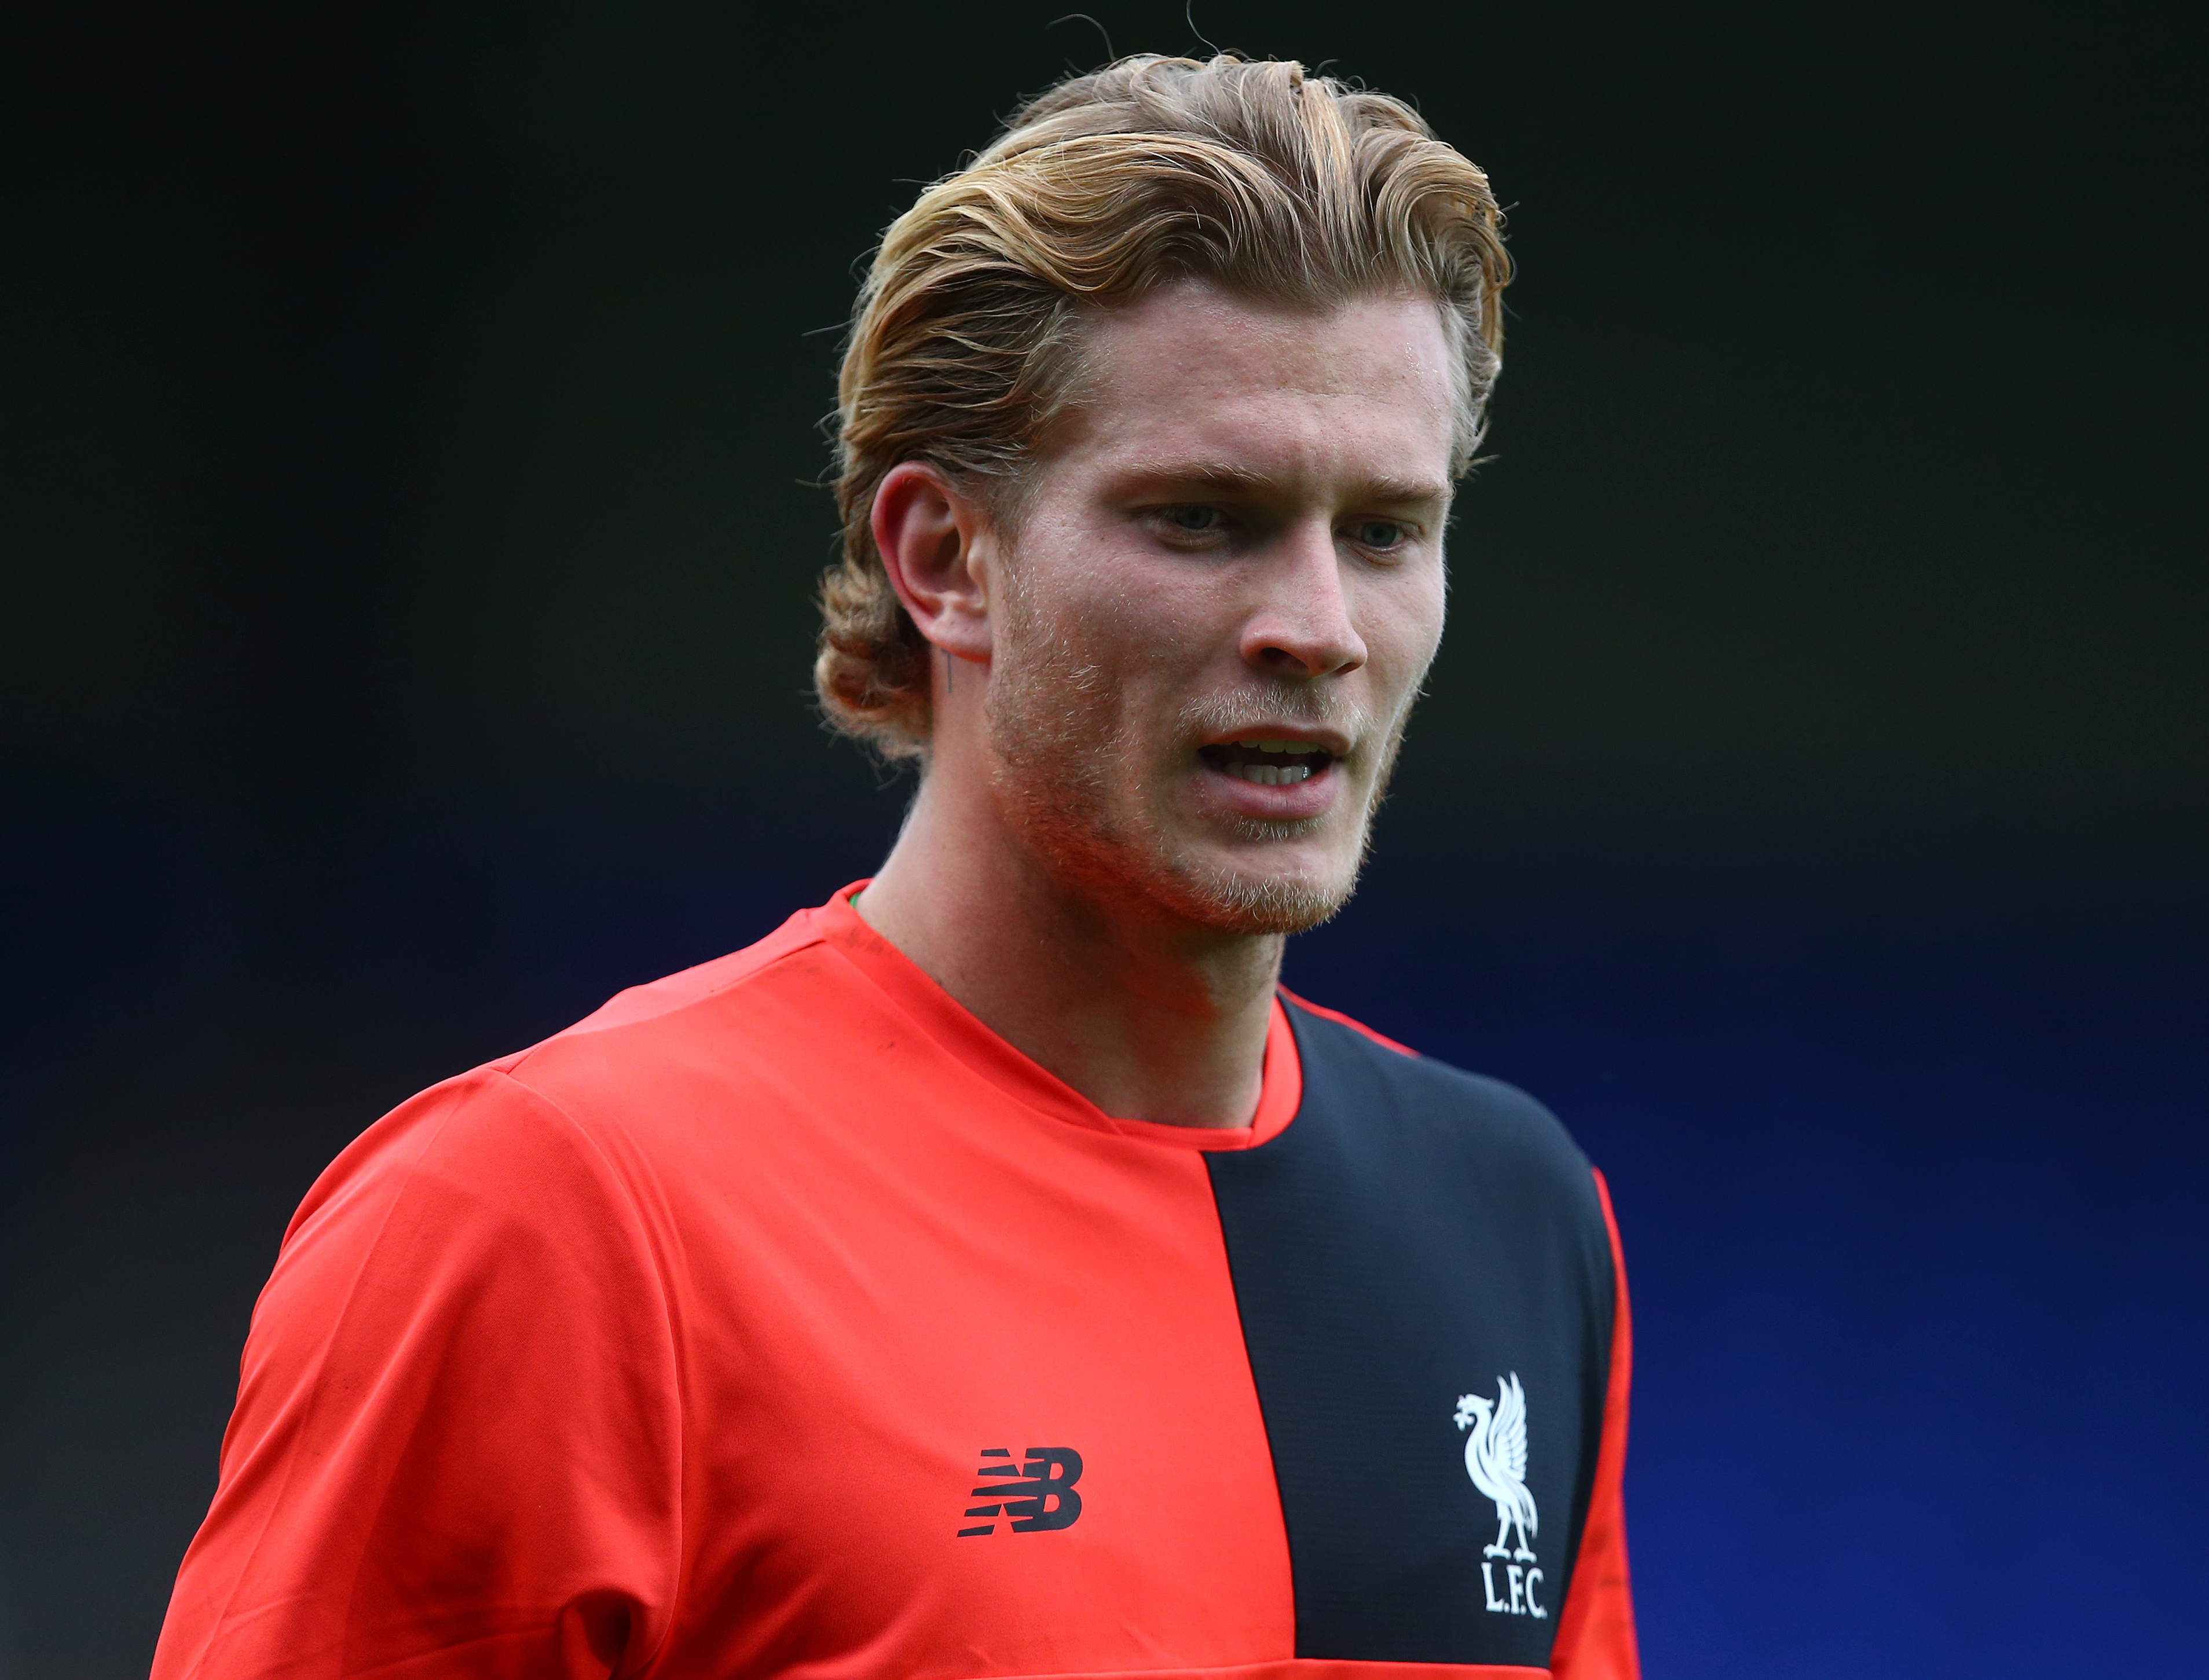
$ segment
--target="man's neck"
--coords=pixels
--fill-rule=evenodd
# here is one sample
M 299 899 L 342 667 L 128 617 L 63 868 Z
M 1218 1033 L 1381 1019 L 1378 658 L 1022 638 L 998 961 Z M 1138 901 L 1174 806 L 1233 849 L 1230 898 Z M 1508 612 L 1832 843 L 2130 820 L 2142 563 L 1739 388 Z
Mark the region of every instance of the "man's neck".
M 1231 1127 L 1249 1124 L 1258 1102 L 1268 1025 L 1283 945 L 1279 937 L 1225 934 L 1163 918 L 1132 920 L 1064 882 L 1013 842 L 990 813 L 925 782 L 897 846 L 856 907 L 865 920 L 989 1028 L 1112 1116 L 1189 1126 Z

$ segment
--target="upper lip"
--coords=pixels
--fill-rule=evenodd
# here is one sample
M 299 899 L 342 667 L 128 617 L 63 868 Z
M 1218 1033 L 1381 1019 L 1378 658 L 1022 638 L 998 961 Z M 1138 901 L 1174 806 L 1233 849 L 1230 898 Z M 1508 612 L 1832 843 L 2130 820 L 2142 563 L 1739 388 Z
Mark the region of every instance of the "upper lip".
M 1254 723 L 1218 734 L 1201 743 L 1205 747 L 1229 746 L 1243 741 L 1278 740 L 1319 748 L 1334 758 L 1345 757 L 1351 747 L 1347 737 L 1337 731 L 1272 723 Z

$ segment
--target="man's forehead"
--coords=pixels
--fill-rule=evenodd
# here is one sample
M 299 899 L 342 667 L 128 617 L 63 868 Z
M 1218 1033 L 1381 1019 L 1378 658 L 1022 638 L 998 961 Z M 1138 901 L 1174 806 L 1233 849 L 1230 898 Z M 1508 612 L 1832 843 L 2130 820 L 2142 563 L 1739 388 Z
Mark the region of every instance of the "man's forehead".
M 1363 397 L 1393 383 L 1417 387 L 1422 396 L 1448 388 L 1452 351 L 1438 305 L 1431 299 L 1409 292 L 1363 296 L 1327 307 L 1304 307 L 1249 299 L 1202 281 L 1184 281 L 1158 288 L 1134 303 L 1097 313 L 1089 325 L 1088 370 L 1101 381 L 1168 378 L 1197 386 L 1241 387 L 1257 376 L 1268 384 L 1316 396 Z
M 1065 444 L 1111 459 L 1112 473 L 1235 483 L 1294 475 L 1325 465 L 1333 477 L 1351 471 L 1399 500 L 1448 498 L 1448 457 L 1455 420 L 1450 345 L 1434 303 L 1415 295 L 1361 298 L 1326 310 L 1255 304 L 1207 285 L 1184 283 L 1094 319 Z

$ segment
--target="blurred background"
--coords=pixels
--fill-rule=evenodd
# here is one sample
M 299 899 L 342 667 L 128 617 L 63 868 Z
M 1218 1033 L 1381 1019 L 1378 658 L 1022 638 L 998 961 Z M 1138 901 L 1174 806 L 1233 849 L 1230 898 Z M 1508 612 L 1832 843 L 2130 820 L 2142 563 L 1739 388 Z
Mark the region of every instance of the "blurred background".
M 2205 1311 L 2205 842 L 2199 161 L 2182 117 L 2200 66 L 2177 9 L 1199 3 L 1194 26 L 1219 45 L 1298 57 L 1407 96 L 1496 179 L 1520 262 L 1491 452 L 1457 520 L 1453 628 L 1358 901 L 1291 951 L 1291 983 L 1436 1055 L 1524 1083 L 1557 1109 L 1611 1178 L 1627 1240 L 1640 1334 L 1628 1503 L 1647 1667 L 1653 1677 L 2025 1677 L 2182 1671 L 2200 1660 Z M 1196 47 L 1181 0 L 1056 9 L 817 6 L 771 21 L 725 0 L 38 6 L 7 26 L 5 470 L 0 788 L 0 1674 L 142 1675 L 177 1563 L 209 1496 L 248 1313 L 297 1199 L 344 1142 L 415 1088 L 559 1029 L 615 990 L 746 944 L 879 860 L 907 791 L 822 731 L 809 705 L 810 589 L 834 537 L 820 432 L 856 262 L 888 219 L 1027 93 L 1112 51 Z

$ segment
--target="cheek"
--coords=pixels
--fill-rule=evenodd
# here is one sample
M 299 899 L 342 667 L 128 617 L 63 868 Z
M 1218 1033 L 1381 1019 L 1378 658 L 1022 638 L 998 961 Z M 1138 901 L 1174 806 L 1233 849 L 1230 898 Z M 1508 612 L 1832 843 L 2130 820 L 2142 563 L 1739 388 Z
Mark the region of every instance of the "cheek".
M 1080 637 L 1091 658 L 1132 681 L 1188 675 L 1202 668 L 1223 643 L 1231 649 L 1235 639 L 1231 615 L 1189 569 L 1147 566 L 1140 556 L 1104 557 L 1071 583 L 1066 604 L 1069 630 Z
M 1430 574 L 1400 579 L 1400 586 L 1388 590 L 1375 603 L 1364 633 L 1375 672 L 1393 682 L 1415 686 L 1437 652 L 1446 617 L 1446 586 L 1442 573 L 1437 567 Z

